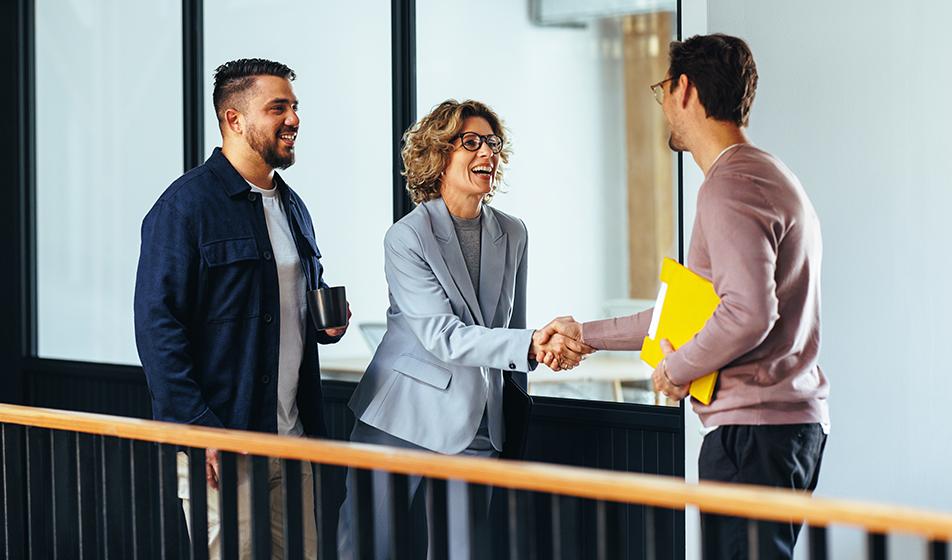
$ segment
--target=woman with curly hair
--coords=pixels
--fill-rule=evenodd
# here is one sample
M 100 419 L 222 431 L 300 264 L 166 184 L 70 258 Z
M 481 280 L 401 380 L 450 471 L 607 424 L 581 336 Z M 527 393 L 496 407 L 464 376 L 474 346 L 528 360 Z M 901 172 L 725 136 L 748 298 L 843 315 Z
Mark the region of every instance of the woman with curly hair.
M 349 404 L 357 420 L 350 439 L 354 441 L 451 454 L 496 457 L 506 448 L 506 455 L 518 455 L 523 442 L 513 424 L 525 422 L 526 418 L 507 418 L 503 406 L 504 377 L 525 389 L 527 372 L 536 367 L 535 356 L 546 356 L 546 364 L 556 370 L 573 368 L 592 348 L 557 334 L 547 341 L 541 333 L 526 327 L 527 230 L 522 221 L 489 206 L 510 156 L 505 130 L 499 116 L 481 102 L 447 100 L 436 107 L 405 134 L 402 153 L 408 190 L 417 207 L 388 230 L 385 239 L 385 270 L 390 296 L 387 331 Z M 374 483 L 374 550 L 377 558 L 389 557 L 391 504 L 385 477 Z M 342 558 L 352 557 L 354 545 L 348 526 L 353 522 L 354 472 L 348 474 L 348 496 L 341 511 L 339 550 Z M 452 507 L 450 525 L 466 527 L 460 515 L 468 509 Z M 411 500 L 422 491 L 419 476 L 410 480 Z M 465 539 L 453 539 L 452 544 L 465 546 Z M 450 487 L 450 500 L 454 500 L 454 486 Z

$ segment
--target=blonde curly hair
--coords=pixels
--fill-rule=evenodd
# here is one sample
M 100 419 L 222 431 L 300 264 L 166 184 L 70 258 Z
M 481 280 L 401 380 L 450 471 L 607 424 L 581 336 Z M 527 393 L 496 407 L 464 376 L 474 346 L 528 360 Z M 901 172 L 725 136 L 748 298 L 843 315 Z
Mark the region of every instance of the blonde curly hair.
M 499 162 L 492 190 L 485 196 L 484 203 L 490 203 L 502 179 L 504 165 L 508 163 L 511 153 L 506 136 L 507 132 L 501 120 L 493 110 L 481 102 L 470 100 L 460 102 L 450 99 L 439 104 L 426 116 L 407 130 L 403 137 L 403 147 L 401 153 L 404 166 L 403 174 L 407 181 L 407 190 L 415 205 L 440 197 L 441 175 L 447 164 L 450 155 L 457 147 L 453 144 L 461 132 L 465 119 L 471 117 L 482 117 L 488 122 L 494 133 L 503 140 L 503 148 L 499 154 Z

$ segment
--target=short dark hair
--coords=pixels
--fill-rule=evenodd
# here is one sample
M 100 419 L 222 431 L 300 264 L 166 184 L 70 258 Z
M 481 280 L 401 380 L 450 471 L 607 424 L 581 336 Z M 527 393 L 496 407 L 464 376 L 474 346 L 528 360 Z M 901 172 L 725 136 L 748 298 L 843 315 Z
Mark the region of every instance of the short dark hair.
M 697 90 L 700 101 L 708 117 L 733 123 L 740 127 L 748 126 L 750 109 L 754 100 L 758 79 L 757 69 L 751 52 L 746 42 L 739 38 L 723 34 L 695 35 L 684 41 L 675 41 L 670 44 L 669 55 L 670 60 L 669 75 L 671 80 L 668 91 L 674 91 L 681 75 L 686 75 Z
M 267 75 L 280 77 L 292 81 L 296 78 L 296 73 L 283 63 L 258 58 L 240 59 L 227 62 L 219 66 L 215 71 L 214 77 L 213 104 L 220 122 L 224 120 L 224 112 L 229 105 L 233 105 L 235 97 L 246 93 L 252 87 L 257 76 Z

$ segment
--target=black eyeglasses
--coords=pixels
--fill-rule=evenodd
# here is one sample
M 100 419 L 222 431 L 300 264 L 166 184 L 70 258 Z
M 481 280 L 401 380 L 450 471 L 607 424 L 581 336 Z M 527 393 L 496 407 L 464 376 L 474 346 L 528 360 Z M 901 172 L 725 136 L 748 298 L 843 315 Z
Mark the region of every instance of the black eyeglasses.
M 480 135 L 474 132 L 467 132 L 457 136 L 461 141 L 462 147 L 468 151 L 474 152 L 480 149 L 484 141 L 494 154 L 500 153 L 504 144 L 503 140 L 495 134 L 491 134 L 486 136 Z

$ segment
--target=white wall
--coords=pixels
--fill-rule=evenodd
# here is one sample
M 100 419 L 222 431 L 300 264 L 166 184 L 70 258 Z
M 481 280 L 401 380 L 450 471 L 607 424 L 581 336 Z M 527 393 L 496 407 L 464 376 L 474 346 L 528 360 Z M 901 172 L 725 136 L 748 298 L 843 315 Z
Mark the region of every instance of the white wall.
M 946 27 L 952 16 L 952 4 L 922 0 L 895 3 L 848 1 L 709 0 L 708 30 L 738 35 L 750 42 L 761 78 L 749 130 L 753 142 L 779 156 L 797 173 L 818 210 L 824 233 L 822 365 L 831 382 L 832 430 L 816 495 L 852 498 L 952 510 L 952 486 L 947 482 L 952 456 L 952 409 L 946 395 L 949 379 L 948 341 L 952 338 L 952 301 L 948 289 L 952 265 L 947 257 L 949 213 L 952 203 L 952 159 L 948 158 L 952 79 L 948 71 L 952 50 Z M 837 558 L 860 558 L 864 550 L 861 532 L 843 530 L 832 533 L 832 546 Z M 908 558 L 921 549 L 912 538 L 893 543 L 895 557 Z

